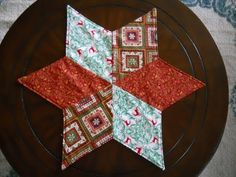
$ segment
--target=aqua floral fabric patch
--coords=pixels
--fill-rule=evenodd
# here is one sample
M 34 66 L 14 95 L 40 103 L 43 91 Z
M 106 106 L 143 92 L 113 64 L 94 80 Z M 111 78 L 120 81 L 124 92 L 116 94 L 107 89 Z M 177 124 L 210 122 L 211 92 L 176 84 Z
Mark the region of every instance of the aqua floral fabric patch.
M 113 135 L 114 139 L 121 143 L 143 157 L 150 161 L 164 170 L 165 169 L 164 162 L 163 148 L 162 139 L 162 119 L 161 112 L 155 108 L 151 106 L 137 98 L 117 86 L 113 86 L 113 105 L 112 109 L 113 115 Z
M 67 26 L 66 49 L 66 56 L 72 59 L 86 69 L 91 71 L 109 82 L 113 81 L 112 80 L 111 76 L 112 70 L 112 62 L 111 64 L 112 56 L 112 32 L 96 24 L 88 19 L 68 5 L 67 8 Z

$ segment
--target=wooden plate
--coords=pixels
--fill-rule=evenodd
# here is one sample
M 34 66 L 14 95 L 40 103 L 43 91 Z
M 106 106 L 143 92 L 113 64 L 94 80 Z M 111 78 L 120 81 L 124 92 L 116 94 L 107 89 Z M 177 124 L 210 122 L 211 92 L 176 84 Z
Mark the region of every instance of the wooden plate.
M 204 26 L 196 16 L 177 0 L 131 0 L 127 1 L 119 0 L 92 0 L 88 1 L 84 0 L 39 0 L 28 9 L 16 22 L 7 34 L 0 47 L 0 80 L 2 84 L 0 95 L 0 108 L 1 112 L 0 137 L 1 147 L 8 160 L 22 177 L 53 177 L 57 176 L 70 177 L 90 177 L 156 177 L 160 176 L 171 177 L 186 177 L 197 176 L 207 163 L 215 152 L 221 138 L 225 125 L 227 114 L 228 93 L 226 72 L 218 49 Z M 166 170 L 162 171 L 151 163 L 114 141 L 107 144 L 83 158 L 65 171 L 60 170 L 62 143 L 62 112 L 51 104 L 32 92 L 24 88 L 16 82 L 17 78 L 48 65 L 65 55 L 66 9 L 67 3 L 95 22 L 111 30 L 116 29 L 142 15 L 154 7 L 158 7 L 158 20 L 159 50 L 160 56 L 173 65 L 194 76 L 206 83 L 206 87 L 179 102 L 164 112 L 163 129 Z

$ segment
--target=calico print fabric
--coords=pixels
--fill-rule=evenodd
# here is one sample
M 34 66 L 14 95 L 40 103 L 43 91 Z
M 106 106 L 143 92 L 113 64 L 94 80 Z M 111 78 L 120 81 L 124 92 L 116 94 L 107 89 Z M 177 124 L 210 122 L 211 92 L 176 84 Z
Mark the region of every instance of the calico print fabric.
M 145 67 L 137 71 L 130 74 L 129 77 L 123 79 L 116 83 L 118 86 L 131 93 L 135 96 L 156 108 L 161 111 L 165 110 L 167 108 L 179 100 L 196 90 L 200 87 L 202 87 L 203 83 L 198 81 L 194 78 L 165 62 L 165 61 L 160 58 L 149 64 Z
M 130 73 L 138 70 L 143 67 L 147 64 L 153 61 L 158 58 L 157 25 L 157 12 L 156 7 L 143 16 L 138 18 L 134 21 L 128 24 L 117 30 L 113 31 L 113 63 L 114 61 L 113 70 L 113 78 L 114 82 L 125 77 Z
M 204 84 L 191 76 L 168 64 L 159 57 L 158 53 L 157 30 L 157 11 L 155 8 L 143 16 L 112 32 L 96 24 L 69 6 L 67 6 L 67 13 L 66 57 L 65 57 L 42 69 L 27 76 L 20 78 L 19 82 L 40 95 L 63 110 L 64 118 L 62 162 L 62 169 L 64 169 L 85 155 L 112 139 L 114 139 L 162 169 L 165 170 L 162 136 L 162 111 L 182 98 L 204 86 Z
M 111 86 L 109 86 L 104 89 L 100 91 L 96 94 L 90 96 L 83 99 L 77 103 L 63 110 L 64 118 L 63 144 L 62 169 L 64 169 L 88 153 L 104 144 L 112 139 L 112 117 L 111 108 L 112 94 Z
M 60 108 L 66 108 L 71 105 L 76 103 L 85 97 L 97 92 L 101 90 L 110 84 L 89 71 L 78 65 L 72 60 L 64 56 L 63 58 L 35 72 L 23 77 L 17 80 L 22 84 L 32 90 L 55 105 Z

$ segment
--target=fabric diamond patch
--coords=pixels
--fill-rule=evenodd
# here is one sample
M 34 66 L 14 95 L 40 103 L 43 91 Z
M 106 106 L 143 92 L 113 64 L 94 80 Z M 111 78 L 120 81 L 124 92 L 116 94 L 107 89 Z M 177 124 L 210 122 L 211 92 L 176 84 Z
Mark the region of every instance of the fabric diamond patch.
M 62 169 L 64 169 L 88 153 L 104 144 L 112 139 L 112 115 L 110 109 L 106 104 L 112 101 L 111 90 L 111 86 L 109 86 L 104 89 L 100 91 L 96 94 L 92 95 L 83 99 L 77 103 L 63 110 L 64 118 L 63 144 L 63 156 Z
M 114 82 L 125 77 L 130 73 L 139 69 L 143 67 L 147 64 L 157 59 L 158 55 L 157 23 L 157 11 L 155 7 L 154 9 L 143 16 L 138 18 L 134 21 L 130 23 L 119 29 L 112 32 L 113 64 L 113 82 Z
M 156 108 L 162 111 L 179 100 L 195 91 L 205 85 L 202 82 L 197 80 L 191 76 L 168 64 L 160 58 L 159 59 L 149 64 L 137 71 L 132 73 L 127 77 L 117 82 L 117 85 L 135 96 Z
M 70 59 L 66 57 L 60 59 L 46 67 L 39 70 L 27 76 L 21 77 L 23 78 L 18 79 L 19 82 L 28 88 L 32 90 L 55 105 L 60 108 L 65 108 L 71 105 L 76 103 L 82 99 L 94 93 L 95 93 L 109 85 L 109 83 L 83 68 L 79 65 L 74 62 Z
M 78 63 L 85 68 L 101 77 L 109 82 L 113 79 L 111 78 L 112 68 L 112 32 L 96 24 L 81 14 L 68 5 L 67 8 L 67 27 L 66 56 L 73 59 L 74 61 Z
M 162 139 L 162 132 L 161 115 L 160 111 L 150 106 L 144 102 L 133 96 L 127 92 L 116 86 L 113 86 L 113 133 L 114 139 L 121 143 L 143 157 L 150 161 L 164 170 L 165 169 L 164 162 L 163 150 Z

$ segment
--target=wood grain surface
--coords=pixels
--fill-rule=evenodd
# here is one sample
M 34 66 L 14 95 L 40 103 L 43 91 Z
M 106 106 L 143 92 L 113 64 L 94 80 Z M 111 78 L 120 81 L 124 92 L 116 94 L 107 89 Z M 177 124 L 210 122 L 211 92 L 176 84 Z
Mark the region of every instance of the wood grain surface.
M 223 62 L 215 43 L 204 26 L 195 15 L 177 0 L 95 0 L 38 0 L 17 20 L 7 34 L 0 47 L 0 79 L 1 83 L 0 100 L 1 121 L 0 126 L 0 146 L 10 163 L 22 177 L 190 177 L 197 176 L 206 165 L 216 150 L 223 132 L 227 115 L 228 93 L 227 78 Z M 149 11 L 156 6 L 158 10 L 158 23 L 159 53 L 166 61 L 206 83 L 206 87 L 187 97 L 164 111 L 163 122 L 163 130 L 166 170 L 163 171 L 143 158 L 138 156 L 130 150 L 114 141 L 108 143 L 80 160 L 65 171 L 60 170 L 62 143 L 62 130 L 63 126 L 62 111 L 27 89 L 17 83 L 16 79 L 43 67 L 55 61 L 65 55 L 66 13 L 66 4 L 69 4 L 90 19 L 110 30 L 117 29 Z

